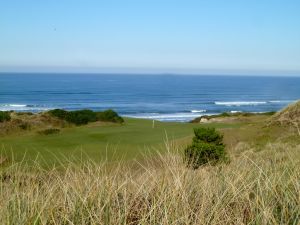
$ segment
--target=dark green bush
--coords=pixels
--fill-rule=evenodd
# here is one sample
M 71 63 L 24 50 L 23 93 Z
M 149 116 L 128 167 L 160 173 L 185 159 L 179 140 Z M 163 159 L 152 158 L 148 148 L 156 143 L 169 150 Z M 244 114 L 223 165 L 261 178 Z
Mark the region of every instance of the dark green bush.
M 0 111 L 0 122 L 9 121 L 11 120 L 10 112 L 4 111 Z
M 218 162 L 226 159 L 225 147 L 222 141 L 223 136 L 213 128 L 195 128 L 194 131 L 195 136 L 191 145 L 190 145 L 185 149 L 184 156 L 185 161 L 189 167 L 196 169 L 201 165 L 209 163 L 214 164 Z
M 86 124 L 90 122 L 94 122 L 97 121 L 97 114 L 94 112 L 90 110 L 80 110 L 76 111 L 71 111 L 67 113 L 66 120 L 67 121 L 71 123 L 73 123 L 77 125 L 81 125 Z
M 68 111 L 60 109 L 49 110 L 49 114 L 60 119 L 66 120 L 68 122 L 73 123 L 77 125 L 87 124 L 89 122 L 95 122 L 97 118 L 96 117 L 97 114 L 94 112 L 90 110 L 86 110 Z
M 200 143 L 198 142 L 210 143 L 218 145 L 222 145 L 223 136 L 213 128 L 196 128 L 194 129 L 194 133 L 195 137 L 193 139 L 193 143 Z
M 63 119 L 65 120 L 68 113 L 68 111 L 60 109 L 53 109 L 55 110 L 50 110 L 48 113 L 53 116 L 58 118 Z
M 68 111 L 60 109 L 53 109 L 55 110 L 51 110 L 48 112 L 50 115 L 66 121 L 77 125 L 81 125 L 86 124 L 90 122 L 101 121 L 109 122 L 122 123 L 124 122 L 123 118 L 119 116 L 116 112 L 112 110 L 108 110 L 101 112 L 95 112 L 91 110 L 86 109 L 84 110 Z
M 39 134 L 46 135 L 56 134 L 60 132 L 60 129 L 54 128 L 49 128 L 44 130 L 38 131 Z
M 124 122 L 123 118 L 119 116 L 116 112 L 110 109 L 102 112 L 98 112 L 97 115 L 97 119 L 98 121 L 111 122 L 122 123 Z

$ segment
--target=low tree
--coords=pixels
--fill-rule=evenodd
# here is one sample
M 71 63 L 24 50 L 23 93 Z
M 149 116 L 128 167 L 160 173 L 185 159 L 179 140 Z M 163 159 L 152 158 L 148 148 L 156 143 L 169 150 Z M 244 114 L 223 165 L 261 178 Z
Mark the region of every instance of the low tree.
M 195 136 L 191 145 L 190 145 L 185 149 L 184 156 L 185 161 L 189 167 L 196 169 L 200 166 L 204 164 L 209 163 L 214 164 L 220 161 L 224 161 L 227 157 L 225 150 L 225 146 L 223 143 L 223 136 L 213 128 L 206 128 L 200 127 L 202 128 L 195 128 L 194 131 Z

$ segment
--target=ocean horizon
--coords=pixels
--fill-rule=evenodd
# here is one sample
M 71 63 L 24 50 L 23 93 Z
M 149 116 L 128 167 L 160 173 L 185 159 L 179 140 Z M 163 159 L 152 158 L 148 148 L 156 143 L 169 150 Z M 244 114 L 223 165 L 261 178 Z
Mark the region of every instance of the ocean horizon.
M 38 112 L 58 108 L 69 110 L 88 109 L 99 111 L 110 109 L 115 110 L 123 116 L 137 118 L 143 118 L 164 121 L 173 121 L 186 122 L 203 115 L 211 115 L 226 112 L 259 112 L 277 111 L 300 98 L 300 77 L 258 76 L 212 75 L 186 75 L 164 74 L 160 75 L 130 74 L 93 74 L 75 73 L 71 74 L 53 73 L 0 73 L 0 111 L 21 111 Z

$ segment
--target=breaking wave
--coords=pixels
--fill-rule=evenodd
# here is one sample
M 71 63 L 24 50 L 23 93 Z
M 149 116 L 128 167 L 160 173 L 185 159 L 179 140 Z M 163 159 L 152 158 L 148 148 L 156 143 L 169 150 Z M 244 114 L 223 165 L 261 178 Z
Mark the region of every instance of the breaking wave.
M 206 112 L 206 110 L 191 110 L 191 113 L 201 113 Z
M 267 104 L 267 101 L 233 101 L 231 102 L 215 102 L 216 105 L 232 106 L 236 106 L 251 105 L 256 105 Z
M 49 107 L 41 105 L 36 105 L 28 104 L 30 105 L 24 104 L 0 104 L 0 111 L 9 111 L 13 110 L 14 111 L 44 111 L 52 109 L 52 107 Z

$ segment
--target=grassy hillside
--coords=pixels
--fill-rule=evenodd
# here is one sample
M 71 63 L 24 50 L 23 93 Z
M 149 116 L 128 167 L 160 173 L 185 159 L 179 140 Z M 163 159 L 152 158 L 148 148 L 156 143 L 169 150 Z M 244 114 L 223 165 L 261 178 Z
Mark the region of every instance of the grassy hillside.
M 165 123 L 156 121 L 154 129 L 151 120 L 135 119 L 126 118 L 124 124 L 96 122 L 81 126 L 71 126 L 67 124 L 63 124 L 59 121 L 47 118 L 52 124 L 59 125 L 60 132 L 48 135 L 43 135 L 38 128 L 8 134 L 0 136 L 0 144 L 4 157 L 11 159 L 12 155 L 18 161 L 24 159 L 34 160 L 38 156 L 44 164 L 50 164 L 59 160 L 82 159 L 91 158 L 96 161 L 108 159 L 109 161 L 123 159 L 131 159 L 141 156 L 141 154 L 154 152 L 158 150 L 165 151 L 164 147 L 164 143 L 167 139 L 176 143 L 178 147 L 183 146 L 190 142 L 194 127 L 205 126 L 213 126 L 220 130 L 224 135 L 225 144 L 229 150 L 241 143 L 245 143 L 261 148 L 266 144 L 279 139 L 284 142 L 297 142 L 298 138 L 285 127 L 275 125 L 271 127 L 267 125 L 267 121 L 271 118 L 270 115 L 253 115 L 245 117 L 237 116 L 233 121 L 231 117 L 218 118 L 218 121 L 207 123 Z M 43 128 L 49 127 L 45 123 L 39 126 Z
M 136 119 L 126 119 L 124 124 L 103 123 L 95 122 L 88 125 L 76 127 L 69 127 L 61 129 L 60 133 L 49 135 L 42 135 L 35 130 L 21 133 L 2 136 L 0 140 L 0 144 L 8 153 L 10 149 L 17 161 L 20 160 L 26 152 L 26 158 L 34 159 L 38 154 L 48 162 L 55 161 L 57 157 L 61 158 L 61 156 L 78 158 L 82 156 L 91 158 L 97 160 L 102 160 L 108 157 L 108 159 L 125 157 L 127 159 L 131 159 L 139 154 L 149 150 L 154 150 L 151 148 L 161 148 L 166 140 L 166 135 L 171 140 L 185 138 L 191 136 L 193 131 L 193 127 L 200 126 L 196 124 L 168 123 L 155 122 L 155 127 L 152 129 L 152 121 Z
M 289 106 L 278 112 L 269 120 L 270 124 L 279 124 L 282 126 L 289 127 L 295 129 L 299 136 L 300 136 L 300 101 L 298 101 L 293 104 L 290 104 Z
M 152 120 L 126 119 L 124 124 L 118 124 L 97 122 L 82 126 L 64 126 L 59 133 L 44 135 L 34 130 L 27 130 L 23 132 L 1 136 L 0 142 L 3 147 L 2 156 L 11 150 L 15 157 L 0 167 L 0 224 L 157 224 L 207 224 L 211 225 L 228 224 L 288 224 L 295 225 L 300 223 L 300 183 L 300 139 L 292 124 L 270 123 L 276 116 L 266 115 L 252 115 L 233 117 L 218 117 L 215 121 L 207 123 L 169 123 L 155 122 L 155 128 L 152 127 Z M 182 147 L 191 141 L 193 127 L 212 126 L 222 132 L 230 160 L 229 162 L 215 165 L 206 164 L 195 170 L 188 168 L 182 159 Z M 28 163 L 27 159 L 33 159 L 39 154 L 51 166 L 53 162 L 60 163 L 60 167 L 46 169 L 42 163 Z M 140 153 L 152 152 L 151 157 Z M 24 160 L 20 162 L 25 152 L 27 152 Z M 129 160 L 139 156 L 138 160 Z M 165 141 L 167 133 L 169 141 Z

